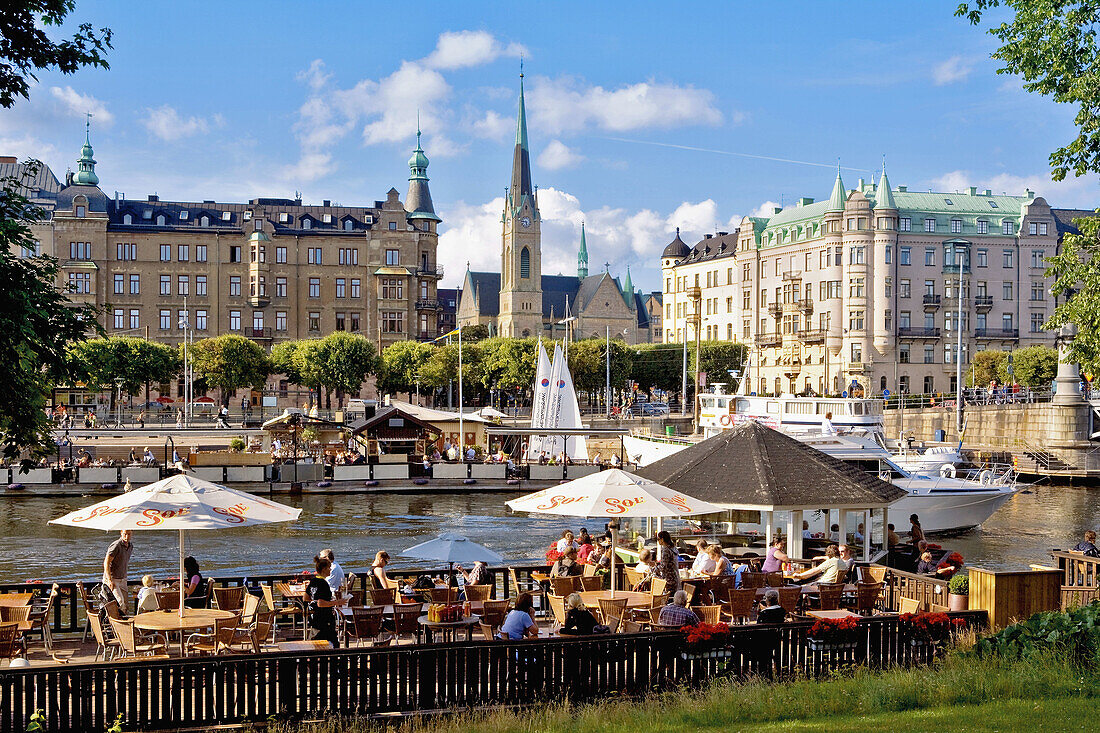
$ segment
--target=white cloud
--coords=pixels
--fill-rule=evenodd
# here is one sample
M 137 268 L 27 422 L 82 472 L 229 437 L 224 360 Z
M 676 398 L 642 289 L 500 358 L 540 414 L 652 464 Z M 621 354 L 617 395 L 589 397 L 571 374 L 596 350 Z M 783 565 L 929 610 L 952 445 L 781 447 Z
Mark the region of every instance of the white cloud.
M 939 86 L 965 80 L 971 72 L 973 65 L 971 61 L 960 55 L 955 55 L 935 66 L 932 71 L 932 75 L 934 83 Z
M 516 43 L 504 44 L 487 31 L 458 31 L 443 33 L 439 36 L 435 50 L 423 62 L 430 68 L 447 70 L 472 67 L 487 64 L 502 56 L 519 57 L 527 52 L 522 45 Z
M 390 143 L 406 140 L 414 133 L 418 110 L 422 129 L 435 131 L 445 127 L 440 116 L 443 101 L 450 95 L 451 87 L 439 72 L 412 61 L 404 61 L 395 72 L 379 80 L 362 80 L 349 89 L 334 93 L 335 107 L 348 119 L 363 123 L 362 136 L 365 144 Z
M 471 125 L 474 134 L 487 139 L 501 139 L 507 137 L 514 127 L 516 121 L 489 109 L 481 118 L 474 121 Z
M 93 114 L 93 123 L 97 125 L 108 126 L 113 123 L 113 115 L 107 108 L 105 103 L 89 95 L 79 93 L 70 86 L 60 87 L 50 87 L 51 96 L 59 103 L 60 110 L 69 115 L 77 117 L 82 117 L 89 112 Z
M 210 123 L 204 118 L 193 116 L 187 117 L 183 116 L 172 106 L 166 104 L 156 109 L 146 108 L 147 115 L 140 121 L 153 135 L 164 141 L 173 142 L 200 133 L 207 133 L 210 129 Z
M 764 202 L 749 214 L 750 217 L 756 217 L 769 218 L 775 215 L 775 208 L 781 208 L 779 203 L 769 200 Z
M 550 170 L 557 170 L 575 166 L 584 160 L 584 156 L 571 149 L 559 140 L 555 139 L 548 144 L 537 160 L 538 166 Z
M 554 79 L 538 77 L 528 96 L 528 107 L 534 126 L 544 133 L 553 134 L 580 130 L 592 125 L 603 130 L 620 132 L 649 127 L 664 128 L 691 124 L 714 125 L 722 123 L 723 115 L 715 106 L 713 93 L 708 90 L 653 82 L 641 82 L 614 89 L 586 85 L 571 76 Z
M 975 185 L 979 190 L 989 189 L 995 194 L 1023 196 L 1028 189 L 1045 198 L 1053 208 L 1096 208 L 1098 204 L 1097 185 L 1100 177 L 1091 174 L 1078 178 L 1068 178 L 1062 181 L 1053 181 L 1048 174 L 1018 175 L 1003 172 L 995 174 L 977 174 L 962 170 L 955 170 L 929 180 L 927 186 L 938 192 L 962 192 Z

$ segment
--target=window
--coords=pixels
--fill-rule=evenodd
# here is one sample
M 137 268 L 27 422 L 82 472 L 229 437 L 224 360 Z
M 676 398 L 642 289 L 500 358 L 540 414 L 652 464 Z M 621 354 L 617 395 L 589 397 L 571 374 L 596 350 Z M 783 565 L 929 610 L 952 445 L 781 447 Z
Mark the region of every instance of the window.
M 901 217 L 898 221 L 898 230 L 903 232 L 907 232 L 911 231 L 911 217 Z
M 210 227 L 210 219 L 208 215 L 204 215 L 200 217 L 199 222 L 200 226 L 205 227 Z
M 733 297 L 726 297 L 726 313 L 733 313 Z
M 303 218 L 301 222 L 303 230 L 308 230 L 312 228 L 312 220 L 308 218 Z
M 923 360 L 925 364 L 930 364 L 935 363 L 935 344 L 924 344 L 924 358 Z M 928 380 L 926 377 L 926 384 Z
M 899 363 L 908 364 L 911 360 L 911 355 L 910 353 L 911 345 L 907 343 L 899 344 L 899 350 L 898 354 L 899 358 Z
M 1013 313 L 1002 313 L 1002 329 L 1005 331 L 1012 331 L 1014 327 L 1013 324 Z
M 1010 269 L 1012 266 L 1012 250 L 1007 249 L 1001 251 L 1002 260 L 1001 265 L 1006 269 Z
M 350 312 L 349 315 L 349 330 L 352 332 L 360 332 L 360 314 L 357 312 Z
M 979 267 L 983 267 L 983 268 L 988 266 L 988 250 L 984 249 L 978 249 L 976 253 L 976 266 Z
M 123 294 L 125 285 L 125 276 L 122 274 L 115 274 L 113 277 L 113 294 Z
M 335 330 L 340 331 L 346 330 L 346 314 L 343 312 L 335 312 Z
M 285 264 L 287 261 L 287 247 L 276 247 L 275 254 L 276 252 L 276 263 L 281 264 Z
M 887 331 L 892 331 L 892 311 L 886 308 L 884 316 L 884 326 Z
M 358 278 L 352 278 L 350 282 L 350 298 L 360 298 L 361 280 Z
M 138 309 L 131 309 L 129 312 L 129 329 L 136 329 L 140 328 L 140 314 Z
M 229 284 L 229 296 L 241 296 L 241 276 L 231 276 Z
M 335 293 L 335 298 L 346 298 L 346 278 L 336 278 Z
M 275 297 L 283 298 L 287 297 L 287 277 L 276 277 L 275 286 Z
M 861 277 L 849 278 L 849 297 L 858 297 L 860 298 L 865 297 L 865 278 Z
M 1038 333 L 1042 332 L 1045 319 L 1045 314 L 1041 312 L 1034 312 L 1030 314 L 1030 333 Z
M 91 244 L 87 242 L 70 242 L 70 259 L 75 260 L 92 260 L 91 249 Z
M 161 309 L 159 312 L 159 329 L 163 331 L 171 330 L 172 326 L 171 311 L 166 309 Z
M 849 330 L 853 330 L 860 331 L 864 329 L 865 311 L 863 310 L 852 310 L 849 314 Z
M 865 264 L 865 247 L 861 246 L 850 247 L 849 256 L 849 264 Z
M 987 327 L 987 314 L 983 313 L 977 313 L 976 316 L 976 329 L 981 330 L 985 330 Z
M 177 278 L 177 295 L 182 296 L 190 296 L 189 281 L 189 276 L 185 275 L 179 275 Z
M 934 329 L 936 327 L 935 320 L 935 314 L 927 311 L 924 315 L 924 328 L 930 330 Z
M 524 279 L 530 278 L 530 253 L 529 248 L 525 246 L 522 248 L 520 256 L 520 277 Z M 394 252 L 396 255 L 396 250 L 387 250 L 387 259 L 388 261 L 390 252 Z
M 339 264 L 353 266 L 358 265 L 358 248 L 341 248 L 339 251 Z
M 382 326 L 383 333 L 393 333 L 395 334 L 404 333 L 404 319 L 405 313 L 402 311 L 385 311 L 381 312 Z
M 237 263 L 241 262 L 241 246 L 229 246 L 229 263 Z
M 122 218 L 122 223 L 125 225 L 132 225 L 133 221 L 133 217 L 130 213 L 125 213 Z
M 113 327 L 118 330 L 125 328 L 125 311 L 122 309 L 114 309 L 113 314 Z
M 977 222 L 977 234 L 988 234 L 988 221 L 979 219 Z
M 275 331 L 287 331 L 287 311 L 276 311 L 275 316 Z
M 1033 250 L 1031 252 L 1031 262 L 1030 266 L 1033 268 L 1039 268 L 1044 267 L 1044 257 L 1045 253 L 1044 250 Z
M 907 278 L 899 279 L 898 296 L 900 298 L 911 298 L 911 280 Z
M 951 233 L 961 233 L 962 229 L 962 220 L 957 218 L 952 218 L 950 221 L 950 229 Z
M 385 255 L 385 263 L 389 266 L 396 266 L 400 265 L 400 251 L 396 249 L 387 249 Z M 527 251 L 525 247 L 523 251 Z
M 320 278 L 309 278 L 308 285 L 308 297 L 313 298 L 320 298 Z
M 924 295 L 936 295 L 936 280 L 925 280 L 925 286 Z
M 253 311 L 253 320 L 252 324 L 253 332 L 262 334 L 265 327 L 264 324 L 264 315 L 263 311 Z
M 393 221 L 392 221 L 388 223 L 388 229 L 391 231 L 396 231 L 397 229 L 397 223 Z
M 1045 288 L 1042 281 L 1031 281 L 1031 289 L 1030 300 L 1033 302 L 1040 302 L 1045 300 L 1046 294 Z
M 892 264 L 892 247 L 887 245 L 884 249 L 884 264 Z
M 165 296 L 170 295 L 171 287 L 171 275 L 159 275 L 159 295 Z
M 935 266 L 935 253 L 936 251 L 934 247 L 926 247 L 925 250 L 924 262 L 925 266 Z
M 195 250 L 195 262 L 208 262 L 207 245 L 196 245 Z
M 893 228 L 893 219 L 888 217 L 877 217 L 876 228 L 883 230 L 888 230 Z
M 742 268 L 741 278 L 743 282 L 747 282 L 751 278 L 750 269 L 750 263 L 743 263 Z
M 903 329 L 907 329 L 911 327 L 911 311 L 900 311 L 899 314 L 898 324 L 899 328 Z
M 960 318 L 959 311 L 946 311 L 944 315 L 944 331 L 957 331 L 960 327 Z M 962 311 L 961 324 L 961 330 L 966 331 L 969 325 L 968 320 L 968 313 Z
M 208 311 L 204 309 L 200 309 L 196 311 L 195 330 L 204 331 L 208 330 Z
M 911 265 L 911 247 L 907 246 L 901 246 L 899 252 L 899 264 L 903 266 Z
M 178 245 L 177 250 L 177 260 L 180 262 L 185 262 L 189 261 L 189 245 Z
M 197 275 L 195 279 L 196 289 L 196 295 L 202 297 L 207 296 L 207 275 Z
M 983 298 L 988 295 L 987 286 L 987 281 L 978 281 L 976 285 L 976 297 Z
M 1013 301 L 1013 281 L 1004 281 L 1002 289 L 1002 296 L 1003 300 L 1008 301 Z
M 343 222 L 343 227 L 344 231 L 352 231 L 354 226 L 354 222 L 350 219 L 348 219 Z M 395 226 L 390 228 L 396 228 Z
M 129 277 L 129 290 L 130 294 L 140 294 L 140 276 L 137 274 L 131 274 Z
M 136 254 L 136 244 L 130 243 L 120 243 L 116 245 L 116 259 L 119 261 L 133 261 L 137 259 Z
M 862 360 L 862 349 L 860 343 L 852 343 L 850 347 L 850 358 L 851 363 L 860 363 Z
M 936 232 L 936 222 L 935 218 L 926 218 L 924 221 L 924 232 Z
M 1037 235 L 1038 231 L 1038 226 L 1036 222 L 1030 222 L 1028 226 L 1029 228 L 1029 235 Z
M 161 244 L 159 250 L 160 248 L 160 261 L 165 262 L 171 261 L 172 251 L 171 245 L 167 244 Z
M 241 312 L 237 310 L 231 310 L 229 313 L 229 330 L 236 331 L 241 331 Z
M 1010 235 L 1014 234 L 1015 230 L 1013 222 L 1009 220 L 1004 220 L 1002 223 L 1002 233 L 1005 235 Z
M 307 263 L 313 265 L 318 265 L 322 264 L 322 248 L 307 248 Z

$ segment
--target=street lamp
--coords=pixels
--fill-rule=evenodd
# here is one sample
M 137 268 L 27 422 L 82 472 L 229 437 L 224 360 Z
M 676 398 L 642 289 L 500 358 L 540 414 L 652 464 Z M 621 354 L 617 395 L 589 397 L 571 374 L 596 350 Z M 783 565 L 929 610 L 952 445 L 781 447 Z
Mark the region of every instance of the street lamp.
M 194 331 L 191 327 L 189 319 L 189 310 L 187 306 L 187 298 L 184 297 L 184 312 L 177 325 L 183 332 L 185 362 L 184 366 L 185 390 L 184 396 L 186 403 L 185 415 L 187 427 L 190 427 L 193 419 L 193 360 L 191 356 L 194 340 Z
M 124 380 L 120 377 L 117 377 L 113 380 L 116 386 L 116 425 L 120 430 L 122 426 L 121 415 L 121 389 Z

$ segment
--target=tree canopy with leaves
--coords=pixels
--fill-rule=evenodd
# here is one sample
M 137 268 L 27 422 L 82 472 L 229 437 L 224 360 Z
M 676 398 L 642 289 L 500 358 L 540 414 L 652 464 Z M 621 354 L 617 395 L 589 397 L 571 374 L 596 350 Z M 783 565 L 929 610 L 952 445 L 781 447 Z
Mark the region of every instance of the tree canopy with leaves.
M 1060 253 L 1053 260 L 1048 275 L 1055 277 L 1052 294 L 1062 299 L 1044 328 L 1055 329 L 1071 322 L 1078 327 L 1078 334 L 1070 347 L 1070 356 L 1084 371 L 1096 374 L 1100 373 L 1100 263 L 1100 218 L 1084 218 L 1075 220 L 1081 234 L 1066 233 Z
M 412 394 L 417 388 L 418 380 L 420 385 L 427 385 L 427 380 L 423 377 L 422 370 L 435 351 L 430 344 L 409 340 L 389 344 L 382 352 L 379 358 L 377 385 L 380 392 L 389 393 L 403 392 Z
M 181 366 L 180 354 L 172 347 L 135 337 L 111 337 L 77 342 L 68 348 L 73 371 L 80 379 L 93 388 L 113 387 L 120 378 L 123 394 L 134 395 L 146 384 L 167 382 L 180 372 Z
M 192 347 L 182 347 L 190 350 L 196 376 L 202 379 L 209 387 L 221 390 L 222 403 L 227 403 L 230 395 L 239 388 L 261 387 L 272 372 L 272 363 L 267 353 L 252 340 L 236 335 L 225 335 L 196 341 Z

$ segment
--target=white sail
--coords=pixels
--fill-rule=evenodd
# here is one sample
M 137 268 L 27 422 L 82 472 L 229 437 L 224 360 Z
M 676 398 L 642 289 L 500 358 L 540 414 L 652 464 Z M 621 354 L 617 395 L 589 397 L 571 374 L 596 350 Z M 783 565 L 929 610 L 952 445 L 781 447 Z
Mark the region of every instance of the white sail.
M 563 368 L 561 379 L 566 383 L 562 387 L 562 404 L 561 417 L 558 427 L 565 428 L 582 428 L 579 405 L 574 385 L 568 368 Z M 570 459 L 575 462 L 588 460 L 588 454 L 585 436 L 570 436 L 565 438 L 565 449 Z
M 538 348 L 536 374 L 534 383 L 531 428 L 546 427 L 547 409 L 551 383 L 551 365 L 545 349 L 540 342 Z M 537 460 L 543 448 L 543 437 L 531 434 L 526 459 L 530 461 Z
M 561 347 L 556 343 L 550 373 L 550 383 L 545 420 L 539 427 L 557 428 L 561 426 L 563 389 L 566 383 L 562 376 L 563 371 L 568 377 L 568 370 Z M 558 456 L 564 448 L 564 443 L 560 437 L 552 436 L 543 436 L 541 450 L 545 451 L 548 457 Z

